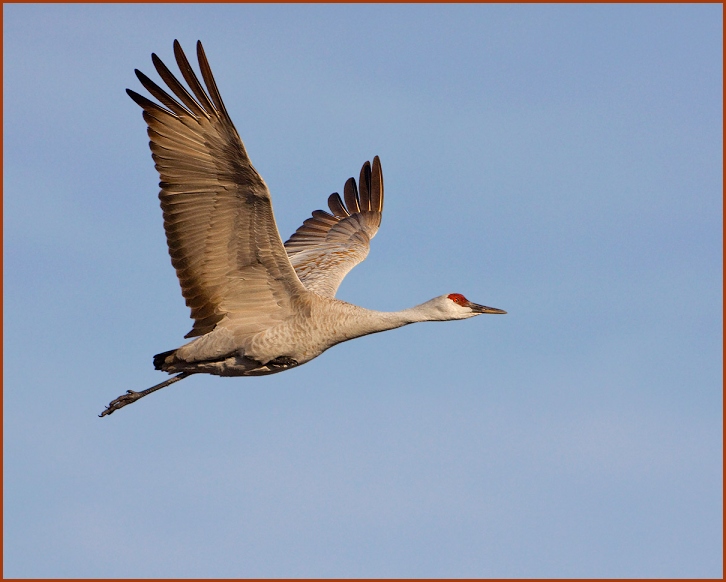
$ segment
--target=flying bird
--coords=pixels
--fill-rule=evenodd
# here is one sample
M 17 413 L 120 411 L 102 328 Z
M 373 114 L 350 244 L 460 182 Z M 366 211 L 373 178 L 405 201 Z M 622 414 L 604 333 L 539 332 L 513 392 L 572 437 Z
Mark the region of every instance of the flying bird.
M 197 55 L 204 87 L 197 77 L 177 40 L 173 44 L 176 61 L 189 91 L 153 53 L 152 62 L 171 94 L 136 69 L 136 77 L 159 104 L 127 88 L 128 95 L 142 108 L 155 166 L 160 176 L 160 199 L 169 253 L 194 324 L 186 338 L 195 338 L 178 348 L 153 356 L 154 368 L 175 376 L 144 391 L 129 391 L 111 402 L 99 416 L 107 415 L 155 391 L 199 372 L 223 376 L 253 376 L 277 373 L 305 364 L 340 342 L 418 322 L 466 319 L 485 313 L 504 314 L 502 310 L 473 303 L 457 292 L 442 295 L 415 307 L 396 312 L 376 312 L 335 299 L 336 290 L 347 273 L 368 256 L 370 242 L 381 224 L 384 199 L 383 176 L 379 157 L 363 164 L 358 183 L 350 177 L 344 185 L 343 197 L 334 192 L 328 199 L 329 211 L 315 210 L 286 242 L 282 242 L 274 218 L 268 186 L 253 166 L 223 102 L 200 41 L 197 45 Z

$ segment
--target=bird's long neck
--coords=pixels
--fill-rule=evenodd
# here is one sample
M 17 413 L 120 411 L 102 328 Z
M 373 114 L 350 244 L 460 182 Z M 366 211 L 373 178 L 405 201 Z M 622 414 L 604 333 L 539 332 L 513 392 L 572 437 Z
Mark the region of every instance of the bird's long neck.
M 431 307 L 429 302 L 408 309 L 392 312 L 383 312 L 370 310 L 348 304 L 346 306 L 344 319 L 348 320 L 345 327 L 350 335 L 347 339 L 393 329 L 417 322 L 442 320 L 441 316 Z

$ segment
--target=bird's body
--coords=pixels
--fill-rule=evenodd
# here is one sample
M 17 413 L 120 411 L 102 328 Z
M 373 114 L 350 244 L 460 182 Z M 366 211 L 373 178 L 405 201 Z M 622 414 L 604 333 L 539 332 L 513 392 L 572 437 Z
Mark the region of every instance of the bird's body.
M 452 315 L 443 309 L 451 300 L 444 296 L 410 309 L 397 312 L 381 312 L 369 310 L 339 300 L 308 293 L 299 299 L 294 313 L 280 323 L 255 333 L 249 334 L 243 326 L 237 327 L 234 318 L 221 322 L 213 331 L 159 358 L 157 368 L 171 373 L 184 372 L 203 372 L 223 376 L 238 376 L 271 374 L 308 362 L 338 343 L 366 335 L 397 328 L 412 323 L 423 321 L 450 320 Z
M 110 403 L 102 417 L 146 395 L 197 372 L 225 376 L 249 376 L 271 374 L 302 365 L 340 342 L 417 322 L 465 319 L 483 313 L 506 313 L 501 310 L 471 303 L 460 294 L 448 294 L 399 312 L 375 312 L 334 298 L 343 277 L 367 256 L 370 242 L 380 226 L 383 207 L 383 177 L 379 157 L 363 165 L 358 185 L 352 177 L 346 182 L 343 199 L 336 193 L 328 197 L 329 212 L 316 210 L 283 246 L 274 218 L 269 191 L 262 177 L 255 170 L 225 108 L 200 43 L 196 48 L 206 91 L 197 78 L 177 41 L 173 51 L 191 95 L 154 54 L 151 59 L 174 97 L 137 70 L 141 83 L 164 107 L 128 89 L 127 93 L 144 109 L 153 158 L 161 178 L 160 197 L 170 255 L 194 323 L 187 345 L 154 356 L 155 368 L 177 376 L 142 392 L 131 391 Z

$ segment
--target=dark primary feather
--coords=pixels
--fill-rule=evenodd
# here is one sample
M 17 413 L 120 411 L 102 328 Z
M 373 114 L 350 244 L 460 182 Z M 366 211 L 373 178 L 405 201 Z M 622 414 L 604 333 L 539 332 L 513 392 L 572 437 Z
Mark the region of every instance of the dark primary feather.
M 207 110 L 200 106 L 171 72 L 157 56 L 156 54 L 152 53 L 152 61 L 158 73 L 162 79 L 195 117 L 203 116 L 209 118 L 209 112 L 215 111 L 210 105 Z M 141 74 L 138 70 L 136 72 L 137 76 Z M 149 88 L 144 84 L 145 87 Z
M 181 48 L 180 43 L 174 43 L 174 52 L 177 63 L 184 78 L 187 83 L 192 90 L 198 101 L 206 111 L 213 111 L 214 107 L 205 91 L 201 85 L 189 62 Z M 204 59 L 206 62 L 206 55 Z
M 346 182 L 344 188 L 344 198 L 349 213 L 352 214 L 360 211 L 359 197 L 354 178 L 349 178 Z
M 370 191 L 371 169 L 370 163 L 366 162 L 361 169 L 359 181 L 360 187 L 359 197 L 362 209 L 366 211 L 370 210 Z
M 344 218 L 350 215 L 342 201 L 339 194 L 337 192 L 330 195 L 328 199 L 328 204 L 330 209 L 334 215 L 340 218 Z

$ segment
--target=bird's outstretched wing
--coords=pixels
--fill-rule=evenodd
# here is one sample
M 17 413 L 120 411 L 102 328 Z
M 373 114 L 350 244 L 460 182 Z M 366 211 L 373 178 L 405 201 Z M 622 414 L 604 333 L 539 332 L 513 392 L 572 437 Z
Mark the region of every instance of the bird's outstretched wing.
M 144 86 L 164 107 L 128 89 L 127 93 L 144 111 L 153 159 L 160 176 L 160 198 L 169 252 L 194 323 L 193 329 L 185 337 L 199 336 L 211 331 L 226 317 L 233 318 L 237 329 L 253 331 L 267 327 L 291 312 L 294 298 L 305 291 L 286 254 L 274 219 L 269 191 L 264 181 L 254 168 L 223 103 L 201 44 L 197 42 L 197 56 L 206 91 L 196 76 L 178 42 L 174 40 L 174 52 L 178 66 L 192 93 L 188 92 L 156 55 L 152 54 L 153 65 L 175 98 L 136 69 L 136 75 Z
M 317 209 L 290 238 L 285 245 L 290 260 L 299 278 L 307 289 L 327 297 L 334 297 L 339 286 L 346 274 L 354 267 L 365 259 L 369 251 L 370 240 L 376 235 L 381 222 L 384 197 L 384 188 L 380 161 L 377 155 L 371 164 L 366 161 L 361 170 L 358 190 L 354 178 L 349 178 L 344 187 L 344 203 L 338 193 L 332 194 L 327 201 L 332 214 Z

